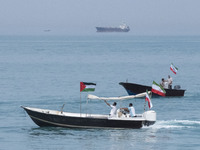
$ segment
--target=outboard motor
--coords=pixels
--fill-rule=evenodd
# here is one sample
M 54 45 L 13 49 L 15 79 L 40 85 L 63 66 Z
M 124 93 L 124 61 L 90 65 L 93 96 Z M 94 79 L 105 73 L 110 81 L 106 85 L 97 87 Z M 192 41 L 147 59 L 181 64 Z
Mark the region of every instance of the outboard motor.
M 148 126 L 154 124 L 156 121 L 156 112 L 152 110 L 148 110 L 150 111 L 147 111 L 143 113 L 143 117 L 145 118 L 144 125 L 144 126 Z
M 180 85 L 176 85 L 175 84 L 174 89 L 178 90 L 182 88 L 181 87 Z

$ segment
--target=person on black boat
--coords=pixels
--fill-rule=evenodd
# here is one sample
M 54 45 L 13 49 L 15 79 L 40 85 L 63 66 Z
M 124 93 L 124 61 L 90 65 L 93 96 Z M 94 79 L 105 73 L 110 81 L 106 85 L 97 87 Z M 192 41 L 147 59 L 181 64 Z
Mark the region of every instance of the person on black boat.
M 128 112 L 129 112 L 131 118 L 132 117 L 136 117 L 135 110 L 135 108 L 134 108 L 132 103 L 130 103 L 128 108 L 119 108 L 124 110 Z
M 116 116 L 117 110 L 117 106 L 116 108 L 117 103 L 116 102 L 112 103 L 114 104 L 112 105 L 106 102 L 108 101 L 104 100 L 105 103 L 112 108 L 109 115 L 111 117 Z
M 173 82 L 172 78 L 172 76 L 171 78 L 169 74 L 168 76 L 168 81 L 167 79 L 168 85 L 168 89 L 172 89 L 172 80 Z
M 161 80 L 160 86 L 161 85 L 164 89 L 165 85 L 165 81 L 163 77 Z

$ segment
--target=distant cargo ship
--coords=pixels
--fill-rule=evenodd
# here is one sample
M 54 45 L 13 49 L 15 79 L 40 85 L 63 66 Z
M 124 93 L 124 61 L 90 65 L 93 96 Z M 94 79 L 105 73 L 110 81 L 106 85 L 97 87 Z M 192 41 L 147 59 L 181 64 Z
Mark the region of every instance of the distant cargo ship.
M 128 27 L 126 24 L 123 24 L 118 27 L 96 27 L 98 33 L 99 32 L 126 32 L 130 31 L 129 25 Z

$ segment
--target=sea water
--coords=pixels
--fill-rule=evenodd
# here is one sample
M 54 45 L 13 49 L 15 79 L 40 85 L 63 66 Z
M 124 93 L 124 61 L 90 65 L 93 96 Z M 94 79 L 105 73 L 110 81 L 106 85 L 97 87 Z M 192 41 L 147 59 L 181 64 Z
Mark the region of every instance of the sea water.
M 60 149 L 107 149 L 111 150 L 132 149 L 162 149 L 177 150 L 200 149 L 200 117 L 199 113 L 200 99 L 200 36 L 132 36 L 125 34 L 98 34 L 89 36 L 0 36 L 0 150 L 10 150 L 17 149 L 24 150 L 47 149 L 51 150 Z M 97 84 L 95 92 L 88 94 L 94 94 L 98 96 L 124 96 L 128 94 L 123 87 L 119 85 L 119 82 L 132 82 L 151 86 L 153 81 L 160 83 L 161 78 L 166 78 L 169 74 L 173 79 L 173 85 L 179 85 L 186 90 L 184 97 L 173 97 L 169 98 L 158 97 L 152 99 L 153 107 L 157 114 L 157 121 L 153 126 L 145 127 L 138 129 L 72 129 L 49 127 L 39 127 L 34 123 L 20 106 L 27 106 L 47 109 L 60 110 L 65 103 L 64 111 L 80 113 L 80 99 L 82 104 L 82 112 L 102 114 L 108 114 L 110 109 L 103 101 L 93 100 L 89 101 L 87 106 L 87 93 L 80 93 L 80 81 L 89 82 L 93 82 Z M 118 102 L 118 107 L 125 107 L 132 102 L 138 114 L 144 112 L 144 108 L 145 98 L 140 98 L 122 102 Z M 171 62 L 179 69 L 176 76 L 170 69 Z

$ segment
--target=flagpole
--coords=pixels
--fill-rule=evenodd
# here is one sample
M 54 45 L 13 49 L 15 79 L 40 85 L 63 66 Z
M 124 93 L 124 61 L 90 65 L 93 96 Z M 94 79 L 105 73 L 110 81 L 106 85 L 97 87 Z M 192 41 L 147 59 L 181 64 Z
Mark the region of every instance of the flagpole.
M 81 108 L 82 110 L 81 105 L 82 107 L 81 98 L 81 92 L 84 92 L 82 91 L 86 92 L 90 91 L 94 91 L 95 89 L 96 84 L 94 83 L 84 82 L 80 82 L 80 118 L 82 114 L 81 110 L 82 112 Z
M 81 91 L 80 93 L 80 118 L 81 116 Z
M 145 98 L 144 108 L 144 112 L 145 112 L 146 104 L 146 100 Z
M 146 96 L 145 98 L 144 108 L 144 112 L 145 112 L 146 106 Z M 148 93 L 148 90 L 146 88 L 146 93 Z
M 86 117 L 88 114 L 88 101 L 89 99 L 87 97 L 86 109 Z

